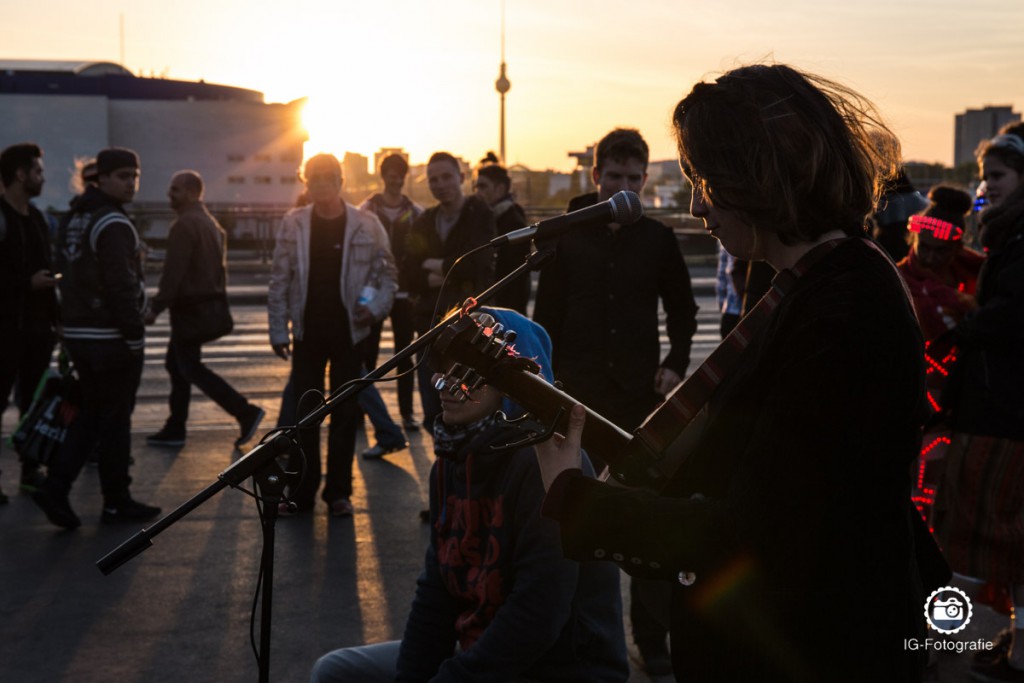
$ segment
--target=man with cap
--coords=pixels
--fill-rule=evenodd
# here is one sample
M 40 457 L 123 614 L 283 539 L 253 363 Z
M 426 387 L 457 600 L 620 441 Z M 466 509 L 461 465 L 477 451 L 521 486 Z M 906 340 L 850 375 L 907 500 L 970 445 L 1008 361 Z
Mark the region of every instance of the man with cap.
M 63 445 L 50 464 L 47 479 L 32 497 L 54 525 L 73 530 L 82 523 L 69 504 L 68 496 L 73 483 L 94 447 L 99 455 L 99 472 L 104 500 L 102 522 L 138 522 L 156 517 L 161 509 L 134 501 L 129 493 L 130 439 L 131 417 L 143 367 L 145 294 L 142 265 L 137 254 L 141 239 L 122 206 L 132 201 L 139 185 L 139 159 L 134 151 L 123 148 L 108 148 L 97 155 L 97 187 L 88 187 L 62 222 L 58 234 L 57 268 L 63 275 L 60 287 L 64 342 L 81 380 L 81 407 Z

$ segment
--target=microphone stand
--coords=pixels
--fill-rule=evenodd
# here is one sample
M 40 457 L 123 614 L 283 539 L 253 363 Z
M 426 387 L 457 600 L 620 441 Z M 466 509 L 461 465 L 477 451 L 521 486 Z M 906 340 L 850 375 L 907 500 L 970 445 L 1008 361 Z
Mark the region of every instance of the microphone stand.
M 296 473 L 286 472 L 278 460 L 296 446 L 299 429 L 317 426 L 343 402 L 350 399 L 375 380 L 382 377 L 416 352 L 434 341 L 450 324 L 492 297 L 522 275 L 537 269 L 554 255 L 554 248 L 546 247 L 533 252 L 522 264 L 477 296 L 467 299 L 462 308 L 453 312 L 424 334 L 359 380 L 350 383 L 330 396 L 323 404 L 303 417 L 297 425 L 275 430 L 276 434 L 268 439 L 269 431 L 255 447 L 218 475 L 217 480 L 150 526 L 136 533 L 95 563 L 103 575 L 108 575 L 153 545 L 152 539 L 228 486 L 237 488 L 248 478 L 253 477 L 264 507 L 262 516 L 263 548 L 261 559 L 262 586 L 261 591 L 260 645 L 258 656 L 259 683 L 269 683 L 269 664 L 273 584 L 275 525 L 288 476 Z M 469 255 L 492 245 L 484 245 L 465 254 Z

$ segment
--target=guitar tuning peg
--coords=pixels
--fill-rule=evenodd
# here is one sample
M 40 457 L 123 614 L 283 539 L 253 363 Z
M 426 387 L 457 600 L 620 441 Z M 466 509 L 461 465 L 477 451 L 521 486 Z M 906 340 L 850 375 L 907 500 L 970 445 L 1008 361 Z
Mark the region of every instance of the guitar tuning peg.
M 517 334 L 515 330 L 510 329 L 505 333 L 504 340 L 507 344 L 512 344 L 517 337 Z

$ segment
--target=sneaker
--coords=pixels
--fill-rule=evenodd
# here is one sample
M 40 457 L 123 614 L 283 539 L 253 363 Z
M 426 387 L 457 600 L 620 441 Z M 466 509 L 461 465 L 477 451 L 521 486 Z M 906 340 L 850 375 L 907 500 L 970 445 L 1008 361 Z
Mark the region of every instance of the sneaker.
M 161 430 L 156 433 L 146 437 L 147 444 L 154 447 L 175 448 L 180 448 L 185 445 L 186 435 L 185 431 L 164 426 Z M 97 455 L 96 459 L 97 463 L 99 459 Z
M 235 447 L 239 448 L 244 444 L 253 438 L 260 424 L 266 413 L 264 409 L 254 405 L 250 405 L 246 410 L 242 417 L 238 419 L 240 430 L 240 436 L 235 442 Z
M 409 415 L 402 415 L 402 426 L 405 431 L 410 432 L 414 432 L 420 430 L 420 424 L 413 416 Z
M 64 529 L 73 530 L 81 525 L 81 521 L 72 509 L 67 496 L 54 493 L 44 487 L 32 493 L 32 499 L 44 512 L 51 523 Z
M 145 521 L 157 517 L 161 512 L 161 508 L 143 504 L 129 497 L 114 505 L 105 504 L 102 512 L 101 521 L 105 523 L 113 523 Z
M 330 514 L 333 517 L 351 517 L 354 513 L 354 507 L 348 498 L 339 498 L 329 504 Z
M 40 488 L 45 480 L 45 475 L 41 470 L 38 464 L 23 462 L 21 466 L 21 474 L 19 487 L 21 491 L 28 493 L 34 493 Z
M 384 446 L 379 443 L 363 452 L 361 456 L 365 459 L 378 459 L 388 454 L 400 451 L 408 447 L 409 443 L 404 441 L 403 443 L 390 446 Z

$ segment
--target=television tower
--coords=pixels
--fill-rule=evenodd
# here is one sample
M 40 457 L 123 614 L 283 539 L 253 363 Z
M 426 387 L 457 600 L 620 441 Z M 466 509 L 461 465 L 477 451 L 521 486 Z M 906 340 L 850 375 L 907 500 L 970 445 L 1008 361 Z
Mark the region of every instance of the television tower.
M 501 54 L 500 71 L 499 76 L 495 83 L 495 88 L 500 95 L 500 155 L 501 163 L 507 165 L 506 156 L 505 100 L 506 93 L 510 90 L 511 84 L 506 75 L 505 48 L 505 2 L 502 0 L 501 5 Z

